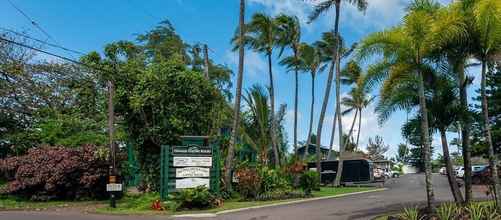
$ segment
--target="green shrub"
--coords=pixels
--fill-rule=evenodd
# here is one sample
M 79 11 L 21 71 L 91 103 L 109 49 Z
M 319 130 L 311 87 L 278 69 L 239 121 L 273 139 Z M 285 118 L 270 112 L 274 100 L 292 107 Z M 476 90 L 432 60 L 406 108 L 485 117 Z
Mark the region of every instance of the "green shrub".
M 221 200 L 211 193 L 207 188 L 203 186 L 198 187 L 189 189 L 185 189 L 178 192 L 172 193 L 169 196 L 169 200 L 172 201 L 170 209 L 174 211 L 185 209 L 205 209 L 212 208 L 218 206 Z
M 399 216 L 400 219 L 405 220 L 421 220 L 421 218 L 419 218 L 419 212 L 417 208 L 405 208 L 403 214 L 402 212 Z
M 457 205 L 453 203 L 445 203 L 437 208 L 436 213 L 439 220 L 447 220 L 454 219 L 459 211 L 460 211 Z
M 259 180 L 260 179 L 261 180 L 260 193 L 265 193 L 272 192 L 278 190 L 286 190 L 291 189 L 291 185 L 290 182 L 285 174 L 281 173 L 279 170 L 266 167 L 262 167 L 258 169 Z
M 261 181 L 256 169 L 244 167 L 239 169 L 235 172 L 235 176 L 238 181 L 238 183 L 236 187 L 241 196 L 245 199 L 252 199 L 256 197 L 260 189 L 261 183 Z
M 306 195 L 311 195 L 312 190 L 319 188 L 320 184 L 320 179 L 318 173 L 314 171 L 306 171 L 300 178 L 300 187 L 302 188 Z
M 484 215 L 486 216 L 487 213 L 485 212 L 486 208 L 482 205 L 478 203 L 471 203 L 466 209 L 469 215 L 471 220 L 480 220 L 484 219 Z

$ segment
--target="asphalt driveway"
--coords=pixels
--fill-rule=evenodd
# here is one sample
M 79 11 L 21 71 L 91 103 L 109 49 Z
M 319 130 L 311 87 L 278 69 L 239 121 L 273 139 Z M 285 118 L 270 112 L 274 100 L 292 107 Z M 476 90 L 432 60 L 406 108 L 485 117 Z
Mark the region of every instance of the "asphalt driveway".
M 396 179 L 392 179 L 386 182 L 385 186 L 389 190 L 362 194 L 338 198 L 306 202 L 302 203 L 271 207 L 252 210 L 229 213 L 210 218 L 174 218 L 181 220 L 203 219 L 212 220 L 347 220 L 370 219 L 383 213 L 398 211 L 405 207 L 413 206 L 424 204 L 426 197 L 424 182 L 424 175 L 420 174 L 409 174 Z M 42 220 L 114 220 L 147 220 L 166 219 L 166 216 L 109 216 L 95 215 L 67 212 L 52 213 L 48 212 L 0 212 L 0 220 L 29 220 L 33 219 Z M 433 180 L 436 199 L 438 202 L 449 201 L 453 199 L 448 187 L 447 179 L 443 176 L 437 175 L 433 175 Z M 486 198 L 483 187 L 474 186 L 474 194 L 476 199 L 481 199 Z

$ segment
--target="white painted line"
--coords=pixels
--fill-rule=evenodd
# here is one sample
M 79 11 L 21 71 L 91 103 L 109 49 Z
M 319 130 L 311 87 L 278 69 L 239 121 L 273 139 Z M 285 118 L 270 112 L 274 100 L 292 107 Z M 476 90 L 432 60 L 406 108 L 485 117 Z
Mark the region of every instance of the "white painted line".
M 177 215 L 173 215 L 169 218 L 212 218 L 217 217 L 217 215 L 213 213 L 201 213 L 199 214 L 187 214 Z

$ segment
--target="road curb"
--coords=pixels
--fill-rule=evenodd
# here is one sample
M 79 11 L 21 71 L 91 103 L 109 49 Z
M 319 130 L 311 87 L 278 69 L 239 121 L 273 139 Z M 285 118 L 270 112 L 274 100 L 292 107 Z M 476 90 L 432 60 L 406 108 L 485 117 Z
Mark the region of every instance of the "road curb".
M 247 207 L 243 208 L 226 210 L 213 213 L 188 214 L 178 215 L 172 215 L 171 218 L 179 218 L 183 217 L 196 218 L 201 218 L 216 217 L 219 215 L 244 211 L 265 208 L 280 206 L 287 205 L 303 203 L 314 201 L 330 199 L 344 197 L 348 196 L 368 193 L 375 192 L 384 191 L 388 189 L 386 188 L 380 188 L 378 189 L 370 190 L 366 191 L 349 193 L 337 195 L 320 197 L 291 201 L 277 203 L 258 206 Z

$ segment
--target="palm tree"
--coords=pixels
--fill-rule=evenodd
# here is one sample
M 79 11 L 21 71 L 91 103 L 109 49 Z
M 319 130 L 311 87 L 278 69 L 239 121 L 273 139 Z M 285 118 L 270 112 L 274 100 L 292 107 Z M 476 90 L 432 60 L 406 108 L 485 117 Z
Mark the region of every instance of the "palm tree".
M 266 55 L 268 62 L 269 86 L 269 91 L 270 101 L 272 116 L 272 126 L 271 133 L 272 147 L 274 155 L 274 163 L 277 168 L 280 164 L 279 154 L 278 152 L 276 130 L 277 129 L 276 122 L 274 115 L 275 111 L 274 83 L 273 79 L 272 62 L 273 49 L 279 44 L 278 26 L 276 24 L 275 20 L 271 17 L 261 13 L 257 13 L 253 15 L 253 16 L 249 24 L 246 25 L 246 35 L 245 40 L 243 43 L 251 48 L 257 52 L 263 53 Z
M 293 68 L 295 75 L 295 84 L 294 119 L 294 135 L 293 139 L 294 149 L 295 155 L 297 155 L 297 131 L 298 103 L 298 99 L 299 81 L 298 83 L 299 63 L 300 57 L 299 53 L 300 47 L 301 29 L 300 25 L 299 20 L 296 16 L 288 16 L 282 14 L 275 18 L 277 24 L 279 29 L 279 40 L 278 44 L 281 46 L 281 50 L 279 54 L 281 55 L 285 47 L 289 47 L 293 50 L 293 55 L 291 58 L 293 62 Z
M 320 160 L 320 154 L 318 153 L 320 149 L 323 124 L 325 118 L 325 114 L 330 94 L 333 78 L 334 66 L 337 66 L 336 73 L 336 112 L 340 113 L 340 80 L 339 82 L 340 74 L 340 52 L 338 46 L 340 46 L 339 23 L 341 4 L 342 0 L 324 0 L 315 6 L 313 13 L 309 17 L 310 21 L 316 20 L 321 14 L 326 12 L 335 6 L 335 18 L 333 34 L 335 36 L 336 42 L 333 46 L 331 52 L 332 61 L 327 81 L 327 86 L 324 97 L 317 130 L 317 172 L 321 173 Z M 357 6 L 360 11 L 364 11 L 367 7 L 367 0 L 346 0 L 348 3 L 357 5 Z M 343 146 L 341 117 L 338 113 L 339 140 L 339 147 Z M 334 185 L 339 187 L 343 164 L 340 159 L 338 169 L 338 173 Z M 342 155 L 342 149 L 340 149 L 340 155 Z
M 424 83 L 426 74 L 432 69 L 427 61 L 433 50 L 447 44 L 465 34 L 464 27 L 461 19 L 440 8 L 438 4 L 431 0 L 416 0 L 409 8 L 408 14 L 404 17 L 403 24 L 389 30 L 372 34 L 363 40 L 358 51 L 359 58 L 365 58 L 372 55 L 377 54 L 383 55 L 383 59 L 369 70 L 369 77 L 376 81 L 386 79 L 381 89 L 389 89 L 393 86 L 395 81 L 399 81 L 409 79 L 416 78 L 417 89 L 418 93 L 420 115 L 426 116 L 421 118 L 421 135 L 423 144 L 425 168 L 425 177 L 427 196 L 427 203 L 428 211 L 432 211 L 434 198 L 431 175 L 431 146 L 429 131 L 429 127 L 428 110 L 426 100 Z
M 235 99 L 234 114 L 232 126 L 232 135 L 228 149 L 228 154 L 226 158 L 225 165 L 225 170 L 224 177 L 226 190 L 231 190 L 231 175 L 233 166 L 232 165 L 235 147 L 237 141 L 240 118 L 240 113 L 241 95 L 243 78 L 244 60 L 244 53 L 245 51 L 244 44 L 239 44 L 239 60 L 236 91 Z M 239 41 L 243 41 L 245 33 L 245 0 L 240 0 L 240 7 L 239 14 L 240 12 L 239 21 L 239 35 L 238 37 Z
M 258 152 L 259 160 L 262 165 L 266 165 L 268 160 L 268 152 L 271 138 L 270 137 L 271 112 L 268 103 L 268 97 L 267 93 L 263 87 L 259 85 L 255 85 L 246 91 L 246 96 L 243 97 L 249 108 L 248 121 L 245 126 L 244 139 L 246 143 L 247 143 Z
M 484 0 L 476 3 L 474 10 L 476 32 L 479 40 L 476 54 L 481 63 L 481 98 L 482 112 L 484 123 L 484 133 L 489 149 L 489 160 L 492 173 L 492 177 L 494 181 L 494 189 L 496 193 L 496 199 L 497 209 L 501 211 L 501 185 L 498 173 L 498 169 L 496 164 L 498 164 L 497 157 L 494 152 L 494 146 L 492 140 L 486 90 L 486 75 L 487 63 L 494 54 L 501 52 L 501 2 L 498 0 Z
M 358 148 L 359 144 L 359 140 L 361 128 L 362 111 L 373 101 L 375 97 L 368 96 L 368 90 L 366 84 L 366 75 L 362 73 L 362 69 L 356 61 L 350 61 L 342 71 L 341 75 L 344 77 L 341 80 L 343 84 L 353 85 L 354 86 L 350 92 L 348 97 L 343 98 L 342 104 L 349 108 L 342 112 L 342 115 L 348 114 L 355 111 L 355 116 L 358 114 L 358 129 L 355 147 Z M 352 127 L 356 121 L 357 117 L 354 116 Z M 349 134 L 353 133 L 351 128 Z
M 457 88 L 453 87 L 455 82 L 450 77 L 443 73 L 438 73 L 433 70 L 432 73 L 426 73 L 431 79 L 426 84 L 426 91 L 428 95 L 426 101 L 429 108 L 430 129 L 430 133 L 436 130 L 440 133 L 444 159 L 446 163 L 447 175 L 452 194 L 456 202 L 460 203 L 464 201 L 453 171 L 453 165 L 450 156 L 446 132 L 456 124 L 460 110 L 457 98 Z M 380 122 L 386 121 L 391 113 L 399 109 L 404 109 L 408 111 L 419 105 L 419 98 L 415 92 L 417 81 L 416 77 L 405 79 L 392 81 L 392 86 L 386 86 L 381 92 L 381 99 L 377 105 L 376 109 L 380 118 Z M 421 140 L 421 135 L 411 133 L 422 132 L 418 122 L 422 120 L 421 115 L 417 115 L 417 117 L 412 119 L 402 127 L 406 137 L 419 137 Z

